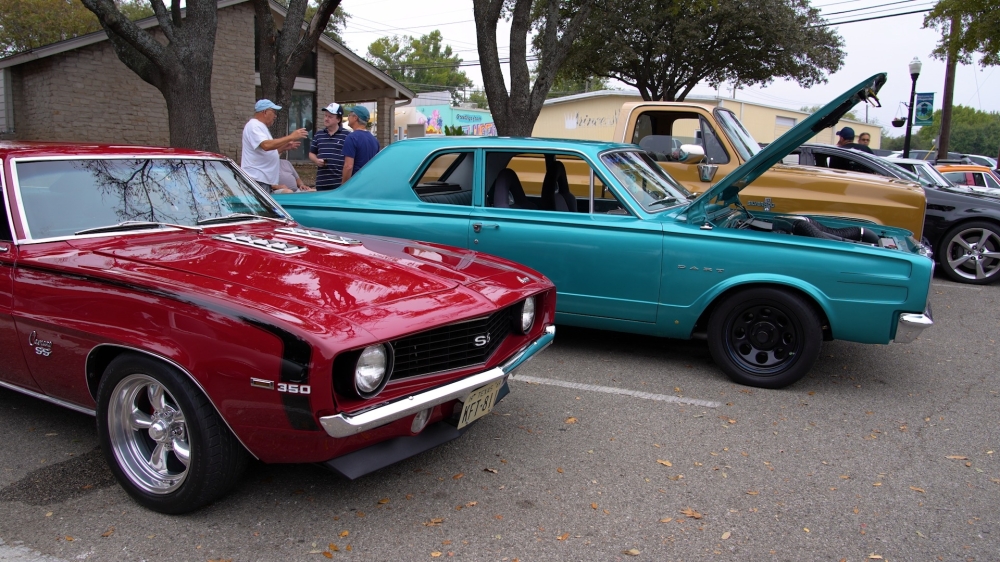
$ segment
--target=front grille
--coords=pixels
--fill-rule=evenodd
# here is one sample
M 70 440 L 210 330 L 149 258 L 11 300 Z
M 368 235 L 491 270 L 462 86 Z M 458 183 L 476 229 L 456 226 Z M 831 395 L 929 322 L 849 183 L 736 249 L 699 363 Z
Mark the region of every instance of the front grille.
M 512 322 L 512 308 L 507 308 L 489 316 L 447 326 L 416 334 L 391 342 L 394 350 L 393 380 L 462 368 L 485 363 L 497 348 L 511 332 Z M 477 337 L 481 344 L 477 345 Z

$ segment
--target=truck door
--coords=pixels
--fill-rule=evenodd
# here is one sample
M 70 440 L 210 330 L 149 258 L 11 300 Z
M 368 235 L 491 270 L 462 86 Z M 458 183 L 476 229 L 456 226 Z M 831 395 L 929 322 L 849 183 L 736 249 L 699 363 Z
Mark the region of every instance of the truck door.
M 647 109 L 637 116 L 630 141 L 640 146 L 652 154 L 655 160 L 673 177 L 691 191 L 699 194 L 736 168 L 741 162 L 732 152 L 705 115 L 697 111 L 671 108 L 667 110 Z M 720 166 L 713 182 L 701 182 L 697 164 L 687 164 L 676 161 L 673 151 L 686 144 L 701 145 L 705 151 L 705 161 Z

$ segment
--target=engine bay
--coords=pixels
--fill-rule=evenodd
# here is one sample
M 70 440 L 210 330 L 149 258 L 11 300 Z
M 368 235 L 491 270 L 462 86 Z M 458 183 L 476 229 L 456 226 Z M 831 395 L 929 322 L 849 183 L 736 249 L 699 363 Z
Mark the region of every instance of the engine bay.
M 777 215 L 759 218 L 748 213 L 736 212 L 724 218 L 721 224 L 724 228 L 730 228 L 787 235 L 800 236 L 855 243 L 891 249 L 908 249 L 906 242 L 891 235 L 885 229 L 873 224 L 834 227 L 828 226 L 810 217 L 794 215 Z

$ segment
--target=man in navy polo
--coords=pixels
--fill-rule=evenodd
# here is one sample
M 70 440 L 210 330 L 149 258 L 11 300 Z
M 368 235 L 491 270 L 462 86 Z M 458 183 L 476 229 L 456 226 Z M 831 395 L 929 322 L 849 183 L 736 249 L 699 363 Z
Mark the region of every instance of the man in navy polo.
M 325 128 L 315 134 L 310 146 L 309 159 L 318 166 L 316 177 L 316 191 L 322 191 L 336 189 L 342 184 L 344 163 L 343 147 L 349 132 L 342 126 L 343 116 L 343 107 L 335 102 L 322 109 Z
M 348 181 L 352 175 L 358 172 L 380 149 L 377 139 L 367 130 L 370 117 L 368 109 L 362 106 L 355 106 L 349 110 L 348 123 L 353 131 L 345 141 L 343 153 L 344 157 L 343 182 Z

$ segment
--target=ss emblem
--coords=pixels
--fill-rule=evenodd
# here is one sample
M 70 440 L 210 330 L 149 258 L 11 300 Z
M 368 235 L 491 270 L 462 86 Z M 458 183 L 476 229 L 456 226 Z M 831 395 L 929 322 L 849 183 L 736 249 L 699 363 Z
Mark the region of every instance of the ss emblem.
M 490 334 L 488 333 L 485 335 L 478 336 L 474 338 L 474 343 L 476 347 L 480 347 L 484 346 L 490 342 Z

